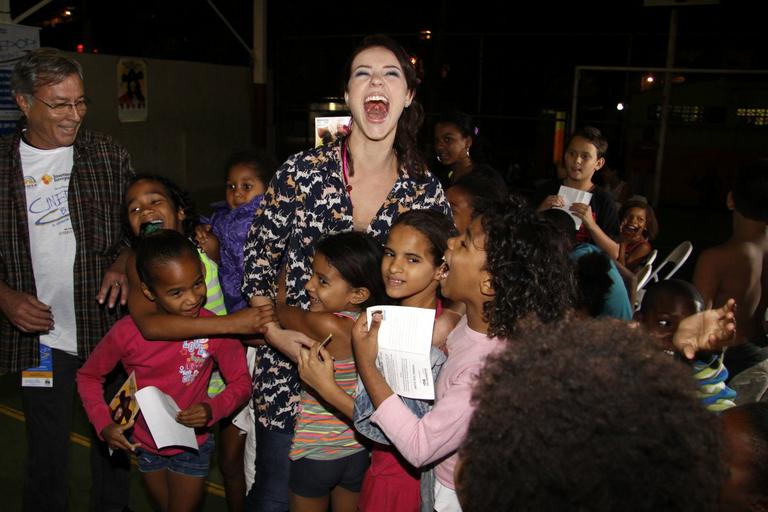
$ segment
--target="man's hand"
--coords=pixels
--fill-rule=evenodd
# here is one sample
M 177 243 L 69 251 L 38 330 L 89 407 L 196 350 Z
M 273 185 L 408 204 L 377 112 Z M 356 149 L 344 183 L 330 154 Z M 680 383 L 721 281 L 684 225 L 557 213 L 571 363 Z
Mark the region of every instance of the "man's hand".
M 719 351 L 735 342 L 735 311 L 736 305 L 734 299 L 729 299 L 725 305 L 717 309 L 706 310 L 682 319 L 673 337 L 673 343 L 676 350 L 682 353 L 689 359 L 694 359 L 697 352 L 702 351 Z
M 54 319 L 50 306 L 40 301 L 34 296 L 30 294 L 16 291 L 4 285 L 0 291 L 0 309 L 9 321 L 17 328 L 25 333 L 50 331 L 54 326 Z
M 132 420 L 124 425 L 113 423 L 104 428 L 101 433 L 102 437 L 112 450 L 120 449 L 135 452 L 136 448 L 142 445 L 139 443 L 130 443 L 123 433 L 133 427 L 134 421 Z
M 118 301 L 123 307 L 127 303 L 129 288 L 127 274 L 127 264 L 131 251 L 125 248 L 119 255 L 113 264 L 106 271 L 99 291 L 96 298 L 100 305 L 106 303 L 109 308 L 114 308 Z
M 195 404 L 177 414 L 176 421 L 181 424 L 188 427 L 197 428 L 205 427 L 212 418 L 212 412 L 210 404 L 203 402 Z
M 358 318 L 352 332 L 354 357 L 358 367 L 367 366 L 374 366 L 378 352 L 378 333 L 382 317 L 382 313 L 377 311 L 372 314 L 372 321 L 369 329 L 367 322 L 367 315 L 363 314 Z

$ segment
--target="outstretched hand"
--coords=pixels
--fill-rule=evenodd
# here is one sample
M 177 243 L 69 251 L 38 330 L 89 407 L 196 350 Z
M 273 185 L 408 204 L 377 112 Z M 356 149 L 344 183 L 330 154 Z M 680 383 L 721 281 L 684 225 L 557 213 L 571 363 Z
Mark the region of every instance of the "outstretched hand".
M 106 426 L 101 433 L 102 437 L 112 450 L 120 449 L 135 452 L 136 448 L 140 447 L 141 443 L 132 443 L 126 438 L 124 432 L 133 427 L 135 421 L 131 420 L 131 421 L 123 425 L 112 423 Z
M 719 308 L 707 310 L 687 317 L 681 321 L 673 337 L 673 343 L 676 350 L 682 353 L 689 359 L 693 359 L 698 351 L 719 351 L 735 342 L 735 311 L 736 305 L 734 299 L 729 299 L 725 305 Z

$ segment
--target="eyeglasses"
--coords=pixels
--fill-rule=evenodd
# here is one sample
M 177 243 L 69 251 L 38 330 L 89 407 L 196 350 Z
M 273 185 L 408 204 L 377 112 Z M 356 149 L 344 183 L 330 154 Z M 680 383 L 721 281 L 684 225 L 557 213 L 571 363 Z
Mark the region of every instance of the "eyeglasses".
M 80 99 L 73 103 L 62 102 L 62 103 L 51 104 L 36 96 L 32 96 L 34 98 L 50 108 L 54 116 L 63 116 L 73 110 L 79 115 L 81 115 L 87 111 L 90 100 L 87 98 Z

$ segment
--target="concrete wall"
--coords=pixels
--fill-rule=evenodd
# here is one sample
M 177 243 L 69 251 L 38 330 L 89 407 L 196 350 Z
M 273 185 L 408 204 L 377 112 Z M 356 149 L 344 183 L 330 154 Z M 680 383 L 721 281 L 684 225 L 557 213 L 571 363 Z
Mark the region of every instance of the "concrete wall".
M 223 166 L 228 155 L 234 150 L 251 146 L 253 138 L 253 98 L 251 69 L 244 67 L 226 66 L 200 63 L 147 59 L 147 83 L 148 117 L 146 122 L 121 123 L 118 118 L 117 105 L 118 88 L 116 75 L 119 56 L 91 54 L 72 54 L 84 67 L 86 94 L 93 100 L 84 124 L 91 129 L 109 134 L 126 146 L 131 155 L 134 168 L 139 172 L 163 174 L 171 178 L 189 191 L 201 211 L 206 211 L 209 202 L 224 198 Z

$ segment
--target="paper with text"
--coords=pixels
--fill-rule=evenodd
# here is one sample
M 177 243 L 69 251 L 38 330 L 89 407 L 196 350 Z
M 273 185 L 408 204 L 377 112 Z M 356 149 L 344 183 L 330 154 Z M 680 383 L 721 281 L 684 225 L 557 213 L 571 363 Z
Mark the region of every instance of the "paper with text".
M 580 229 L 582 221 L 579 217 L 573 214 L 570 210 L 572 204 L 577 203 L 590 204 L 592 193 L 561 185 L 558 192 L 558 195 L 563 198 L 565 205 L 562 207 L 554 207 L 560 209 L 568 213 L 573 218 L 576 225 L 576 230 Z
M 169 446 L 183 446 L 199 450 L 194 428 L 182 425 L 176 421 L 176 416 L 180 410 L 173 398 L 163 392 L 155 386 L 147 386 L 137 391 L 135 395 L 155 443 L 159 449 Z
M 370 326 L 372 313 L 378 311 L 383 312 L 383 319 L 379 330 L 377 366 L 392 389 L 397 394 L 409 398 L 433 400 L 435 395 L 430 358 L 431 342 L 435 316 L 435 311 L 431 309 L 399 306 L 372 306 L 367 309 L 367 318 Z

